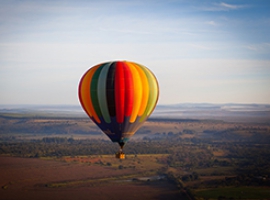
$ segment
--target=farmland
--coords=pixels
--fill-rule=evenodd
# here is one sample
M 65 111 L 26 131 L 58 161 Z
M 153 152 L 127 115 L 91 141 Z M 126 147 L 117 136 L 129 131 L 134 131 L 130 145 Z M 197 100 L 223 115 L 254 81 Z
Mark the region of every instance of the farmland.
M 127 168 L 119 169 L 114 167 L 104 166 L 97 164 L 89 165 L 71 161 L 63 161 L 64 157 L 60 160 L 50 159 L 16 158 L 12 157 L 0 157 L 1 180 L 0 178 L 2 188 L 0 191 L 1 199 L 86 199 L 138 199 L 138 197 L 146 199 L 151 199 L 156 198 L 161 200 L 163 195 L 172 199 L 176 199 L 176 197 L 181 197 L 176 187 L 172 184 L 164 180 L 148 182 L 146 181 L 131 181 L 133 178 L 151 174 L 142 169 L 138 171 L 131 168 Z M 87 158 L 90 160 L 99 160 L 99 158 Z M 107 159 L 116 161 L 113 157 Z M 117 159 L 118 165 L 121 165 Z
M 148 121 L 125 146 L 126 160 L 117 160 L 114 155 L 118 150 L 118 145 L 109 141 L 98 129 L 94 124 L 84 117 L 79 116 L 60 116 L 49 114 L 13 112 L 15 113 L 0 113 L 0 185 L 0 194 L 3 199 L 62 199 L 136 199 L 140 198 L 145 199 L 270 199 L 270 181 L 270 126 L 267 112 L 263 112 L 259 119 L 253 116 L 248 116 L 239 120 L 235 120 L 183 118 L 153 118 Z

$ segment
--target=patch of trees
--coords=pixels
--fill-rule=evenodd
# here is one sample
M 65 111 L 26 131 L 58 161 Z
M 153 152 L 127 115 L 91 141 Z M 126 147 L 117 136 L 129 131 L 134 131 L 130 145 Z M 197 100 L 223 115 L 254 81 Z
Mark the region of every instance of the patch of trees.
M 6 142 L 0 143 L 0 154 L 10 154 L 20 156 L 33 156 L 38 154 L 40 156 L 58 156 L 83 155 L 106 154 L 114 154 L 119 148 L 117 143 L 113 143 L 108 140 L 76 140 L 72 138 L 60 137 L 45 137 L 40 140 L 36 140 L 20 142 Z M 186 141 L 191 142 L 191 139 L 180 140 L 176 140 L 158 139 L 159 140 L 151 139 L 145 139 L 141 141 L 129 141 L 126 145 L 124 151 L 128 154 L 170 154 L 168 162 L 169 165 L 178 165 L 177 162 L 183 162 L 187 165 L 198 165 L 200 158 L 205 160 L 212 156 L 211 152 L 208 150 L 206 145 L 197 145 L 185 144 Z
M 256 143 L 265 144 L 269 143 L 270 139 L 270 132 L 267 128 L 263 128 L 257 127 L 259 128 L 249 127 L 238 127 L 236 128 L 230 128 L 222 130 L 215 130 L 209 129 L 203 130 L 203 133 L 208 136 L 212 136 L 214 138 L 224 141 L 229 141 L 245 143 Z
M 49 156 L 82 155 L 92 154 L 102 152 L 101 150 L 95 150 L 99 148 L 99 145 L 104 145 L 104 142 L 99 143 L 95 141 L 85 141 L 75 140 L 72 138 L 50 137 L 46 137 L 41 140 L 33 140 L 29 142 L 22 142 L 4 143 L 0 143 L 0 154 L 8 154 L 25 157 L 32 157 Z
M 186 129 L 185 130 L 184 128 L 183 133 L 188 134 L 194 134 L 196 132 L 194 130 Z
M 225 187 L 232 186 L 236 187 L 241 186 L 270 186 L 270 178 L 267 177 L 269 176 L 256 176 L 246 173 L 248 174 L 235 175 L 237 176 L 230 177 L 226 177 L 223 179 L 219 179 L 203 181 L 203 182 L 199 184 L 204 184 L 202 185 L 195 185 L 194 188 L 198 188 L 207 186 L 208 187 L 215 187 L 220 186 Z
M 36 121 L 36 119 L 26 118 L 21 119 L 13 118 L 12 118 L 8 120 L 3 120 L 0 115 L 0 134 L 9 134 L 11 133 L 22 134 L 26 133 L 31 134 L 45 134 L 49 135 L 56 134 L 70 134 L 68 133 L 77 134 L 85 134 L 100 135 L 103 133 L 95 126 L 87 126 L 87 123 L 83 121 L 83 123 L 76 123 L 81 121 L 79 120 L 81 119 L 57 119 L 49 121 Z
M 75 140 L 73 138 L 59 137 L 44 137 L 41 141 L 44 143 L 54 143 L 58 144 L 65 143 L 73 143 Z
M 234 159 L 235 169 L 238 174 L 250 174 L 256 176 L 264 176 L 266 175 L 270 177 L 270 162 L 269 164 L 270 156 L 270 148 L 269 150 L 270 145 L 262 145 L 242 144 L 237 144 L 231 145 L 231 148 L 228 148 L 229 153 L 228 153 L 227 157 L 231 159 Z
M 270 168 L 269 164 L 270 156 L 270 144 L 266 145 L 223 142 L 219 142 L 215 143 L 211 141 L 203 140 L 196 141 L 192 138 L 188 138 L 179 140 L 179 138 L 170 139 L 166 138 L 152 139 L 137 141 L 129 141 L 123 150 L 127 154 L 167 154 L 167 158 L 156 161 L 168 168 L 182 169 L 186 173 L 181 175 L 174 174 L 174 180 L 179 186 L 180 184 L 200 179 L 200 176 L 205 176 L 205 172 L 199 173 L 194 173 L 199 169 L 218 168 L 208 173 L 208 175 L 217 176 L 226 176 L 226 171 L 219 171 L 220 167 L 229 167 L 234 170 L 235 177 L 218 180 L 212 180 L 204 183 L 210 187 L 216 185 L 229 186 L 234 185 L 265 185 L 269 186 Z M 94 155 L 101 155 L 108 154 L 113 155 L 118 151 L 119 147 L 117 143 L 113 143 L 108 140 L 77 140 L 73 138 L 55 137 L 45 137 L 39 140 L 11 142 L 0 142 L 0 154 L 20 156 L 23 157 L 41 157 L 54 156 L 58 157 L 65 156 Z M 226 152 L 222 157 L 214 156 L 214 151 Z M 202 187 L 198 185 L 196 187 Z
M 181 167 L 188 170 L 190 169 L 199 168 L 204 168 L 209 167 L 213 165 L 212 159 L 213 155 L 211 151 L 208 150 L 206 145 L 184 145 L 182 146 L 177 148 L 177 152 L 176 149 L 168 156 L 167 160 L 167 164 L 172 167 Z

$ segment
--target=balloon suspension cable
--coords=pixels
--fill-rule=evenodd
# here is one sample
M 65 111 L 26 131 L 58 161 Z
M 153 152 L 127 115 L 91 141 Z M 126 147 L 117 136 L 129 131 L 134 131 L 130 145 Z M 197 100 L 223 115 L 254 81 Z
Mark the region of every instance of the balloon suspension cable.
M 125 144 L 124 142 L 119 142 L 120 147 L 120 151 L 121 153 Z
M 120 146 L 119 153 L 123 153 L 123 146 Z
M 123 148 L 125 143 L 123 142 L 119 142 L 120 148 L 118 153 L 116 153 L 116 158 L 123 159 L 125 159 L 125 154 L 123 152 Z

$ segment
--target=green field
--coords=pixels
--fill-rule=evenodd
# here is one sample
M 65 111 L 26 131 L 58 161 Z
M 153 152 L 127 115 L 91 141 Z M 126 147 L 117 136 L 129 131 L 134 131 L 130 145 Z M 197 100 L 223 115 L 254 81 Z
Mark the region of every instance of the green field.
M 197 190 L 195 193 L 196 197 L 198 197 L 206 199 L 217 199 L 221 198 L 232 199 L 269 199 L 270 197 L 270 192 L 269 188 L 255 187 L 224 187 L 220 188 L 208 189 L 201 190 Z

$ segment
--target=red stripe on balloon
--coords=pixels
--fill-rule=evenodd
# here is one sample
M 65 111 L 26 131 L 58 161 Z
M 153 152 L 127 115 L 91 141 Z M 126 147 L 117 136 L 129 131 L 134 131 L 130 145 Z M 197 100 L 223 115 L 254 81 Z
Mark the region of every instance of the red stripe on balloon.
M 127 64 L 123 63 L 124 72 L 125 80 L 125 116 L 130 116 L 132 112 L 134 99 L 134 95 L 133 91 L 134 89 L 132 75 L 131 71 Z
M 125 98 L 125 84 L 124 71 L 123 64 L 122 62 L 118 62 L 116 63 L 115 80 L 115 99 L 116 119 L 118 123 L 123 123 L 124 119 Z

